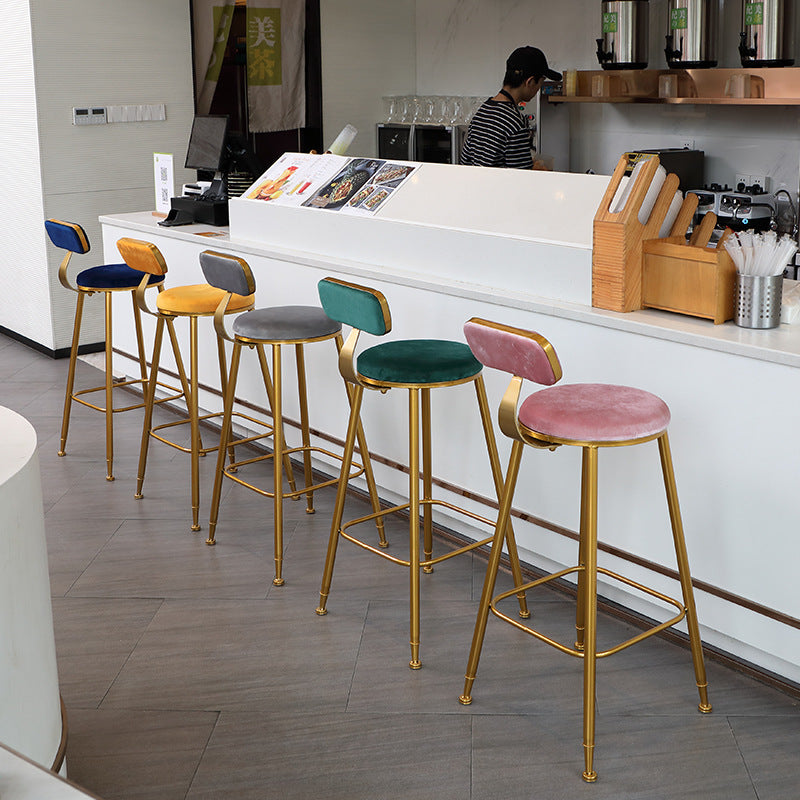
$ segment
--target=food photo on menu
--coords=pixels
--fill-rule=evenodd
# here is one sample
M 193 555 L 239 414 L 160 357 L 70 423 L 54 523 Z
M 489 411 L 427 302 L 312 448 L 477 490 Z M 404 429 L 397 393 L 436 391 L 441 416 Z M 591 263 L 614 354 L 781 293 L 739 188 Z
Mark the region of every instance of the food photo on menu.
M 384 163 L 383 161 L 376 159 L 355 158 L 350 161 L 328 182 L 324 185 L 308 200 L 301 205 L 305 206 L 333 210 L 339 210 L 349 201 L 351 197 L 364 187 Z

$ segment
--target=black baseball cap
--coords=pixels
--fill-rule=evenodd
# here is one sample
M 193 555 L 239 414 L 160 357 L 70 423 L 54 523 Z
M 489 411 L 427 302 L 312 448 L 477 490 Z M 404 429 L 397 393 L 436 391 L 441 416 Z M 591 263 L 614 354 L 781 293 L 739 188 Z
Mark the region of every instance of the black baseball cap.
M 544 54 L 540 49 L 530 46 L 525 46 L 515 49 L 508 58 L 506 64 L 506 69 L 510 71 L 521 72 L 524 80 L 532 76 L 545 77 L 551 80 L 558 81 L 562 79 L 562 74 L 549 68 Z

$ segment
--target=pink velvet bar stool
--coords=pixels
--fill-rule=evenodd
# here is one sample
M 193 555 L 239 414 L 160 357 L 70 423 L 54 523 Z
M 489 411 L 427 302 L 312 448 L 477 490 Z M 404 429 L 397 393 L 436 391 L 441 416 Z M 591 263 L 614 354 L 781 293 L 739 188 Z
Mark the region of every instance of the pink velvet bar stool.
M 539 334 L 475 318 L 465 324 L 464 334 L 476 358 L 485 365 L 510 373 L 513 377 L 499 408 L 499 426 L 513 442 L 469 658 L 461 704 L 470 705 L 489 612 L 519 629 L 569 655 L 583 659 L 583 741 L 585 761 L 583 780 L 593 782 L 598 778 L 593 764 L 595 740 L 595 692 L 596 660 L 618 652 L 685 619 L 687 623 L 701 712 L 710 712 L 704 661 L 667 431 L 671 413 L 664 401 L 651 393 L 631 387 L 605 384 L 578 384 L 555 386 L 563 372 L 552 344 Z M 597 565 L 597 541 L 598 451 L 603 448 L 638 445 L 655 440 L 658 444 L 683 600 L 674 599 Z M 508 522 L 524 446 L 551 451 L 563 445 L 583 448 L 578 566 L 570 567 L 493 597 L 496 578 L 502 552 L 503 533 Z M 677 609 L 677 615 L 599 653 L 596 646 L 597 585 L 598 572 Z M 505 598 L 570 574 L 577 573 L 576 642 L 568 646 L 505 614 L 498 606 Z M 523 379 L 546 386 L 519 403 Z

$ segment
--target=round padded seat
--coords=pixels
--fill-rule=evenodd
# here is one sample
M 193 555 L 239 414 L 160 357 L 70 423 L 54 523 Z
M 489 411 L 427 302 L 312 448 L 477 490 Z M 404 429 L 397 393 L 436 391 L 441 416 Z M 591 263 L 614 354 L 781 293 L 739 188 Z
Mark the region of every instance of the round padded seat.
M 167 289 L 158 294 L 157 304 L 158 311 L 167 314 L 188 315 L 203 314 L 213 314 L 227 293 L 208 284 L 179 286 Z M 229 313 L 247 309 L 252 305 L 253 297 L 233 294 L 227 309 Z
M 626 386 L 603 384 L 573 384 L 555 386 L 535 392 L 521 404 L 518 414 L 519 421 L 525 428 L 554 439 L 597 443 L 630 441 L 659 435 L 667 429 L 670 419 L 670 409 L 660 398 L 646 391 Z
M 238 337 L 265 342 L 281 342 L 306 341 L 335 335 L 341 331 L 341 323 L 331 320 L 319 306 L 282 306 L 254 310 L 237 318 L 232 325 L 233 331 Z
M 141 282 L 143 273 L 130 267 L 126 264 L 122 263 L 97 266 L 84 270 L 77 275 L 76 284 L 80 289 L 97 290 L 121 289 L 135 290 Z M 155 285 L 163 282 L 164 275 L 149 275 L 148 285 Z
M 415 385 L 452 383 L 473 378 L 481 372 L 482 366 L 465 343 L 451 341 L 418 339 L 393 341 L 377 345 L 366 350 L 358 356 L 357 367 L 359 375 L 366 379 L 388 384 Z

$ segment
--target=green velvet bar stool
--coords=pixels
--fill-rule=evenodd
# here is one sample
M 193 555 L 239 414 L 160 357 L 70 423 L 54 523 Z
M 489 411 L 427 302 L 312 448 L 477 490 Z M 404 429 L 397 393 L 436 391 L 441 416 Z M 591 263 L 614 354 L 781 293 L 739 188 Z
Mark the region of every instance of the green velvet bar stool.
M 200 482 L 199 477 L 199 457 L 216 450 L 219 445 L 203 446 L 199 425 L 209 419 L 222 417 L 222 412 L 199 414 L 199 370 L 198 321 L 200 317 L 213 317 L 225 293 L 221 290 L 204 283 L 172 287 L 159 293 L 156 310 L 148 307 L 143 291 L 137 290 L 135 299 L 143 311 L 157 318 L 148 394 L 146 401 L 135 498 L 142 499 L 150 439 L 152 438 L 190 455 L 191 467 L 191 493 L 192 531 L 199 531 Z M 168 330 L 173 352 L 187 407 L 188 419 L 153 425 L 153 412 L 156 401 L 156 389 L 165 325 Z M 128 266 L 145 274 L 163 276 L 167 273 L 167 264 L 159 249 L 150 242 L 121 237 L 116 246 Z M 189 350 L 190 366 L 188 380 L 174 328 L 174 321 L 180 317 L 189 321 Z M 168 438 L 160 432 L 186 423 L 190 424 L 190 446 L 186 447 Z M 246 295 L 234 295 L 228 305 L 227 313 L 236 313 L 253 308 L 253 297 L 251 293 Z M 221 385 L 224 394 L 227 380 L 226 356 L 223 343 L 218 340 L 218 357 Z
M 232 298 L 249 287 L 255 287 L 255 277 L 246 261 L 233 255 L 211 251 L 200 253 L 200 265 L 209 284 L 225 292 L 214 318 L 218 339 L 233 343 L 230 372 L 225 393 L 222 440 L 218 457 L 212 501 L 207 544 L 214 545 L 223 478 L 227 477 L 273 501 L 275 586 L 283 586 L 283 502 L 285 498 L 297 500 L 306 495 L 306 513 L 314 513 L 314 492 L 339 483 L 338 478 L 313 481 L 312 454 L 320 454 L 341 462 L 341 456 L 323 448 L 311 445 L 304 349 L 306 345 L 333 340 L 338 354 L 342 347 L 341 323 L 331 320 L 319 306 L 277 306 L 252 310 L 235 318 L 232 325 L 233 337 L 227 332 L 224 318 Z M 228 443 L 242 348 L 256 349 L 273 418 L 273 452 L 254 456 L 225 465 L 225 448 Z M 282 351 L 284 347 L 291 347 L 295 352 L 302 446 L 287 447 L 283 429 L 283 384 Z M 365 437 L 360 427 L 357 433 L 363 464 L 353 465 L 353 471 L 342 480 L 349 481 L 364 474 L 374 512 L 379 512 L 380 506 Z M 273 460 L 272 492 L 244 479 L 239 469 L 266 460 Z M 299 454 L 303 459 L 304 486 L 298 489 L 294 482 L 290 456 Z M 386 546 L 382 516 L 376 520 L 379 545 Z M 264 347 L 270 347 L 272 358 L 272 380 L 270 376 Z M 284 474 L 290 484 L 288 493 L 283 488 Z M 254 441 L 261 437 L 249 437 L 236 444 Z M 349 385 L 345 382 L 348 400 L 350 395 Z
M 352 330 L 340 354 L 339 365 L 341 374 L 354 388 L 340 478 L 317 611 L 321 615 L 326 614 L 338 543 L 340 537 L 394 563 L 409 568 L 411 669 L 420 669 L 420 572 L 432 573 L 434 565 L 454 556 L 471 551 L 491 541 L 492 536 L 437 556 L 433 557 L 432 510 L 435 505 L 463 515 L 472 520 L 494 528 L 494 521 L 432 497 L 431 390 L 470 383 L 474 384 L 496 492 L 500 492 L 503 480 L 486 397 L 481 365 L 463 342 L 423 339 L 391 341 L 368 348 L 356 358 L 355 352 L 361 331 L 380 337 L 391 331 L 391 318 L 386 298 L 377 290 L 327 277 L 318 286 L 323 309 L 330 318 L 351 326 Z M 383 393 L 395 388 L 408 391 L 409 414 L 409 502 L 342 523 L 347 485 L 346 479 L 352 458 L 365 388 Z M 407 511 L 409 516 L 409 559 L 398 558 L 356 537 L 349 529 L 380 516 Z M 521 585 L 521 572 L 512 528 L 509 522 L 503 534 L 507 544 L 515 585 Z M 525 595 L 519 592 L 520 616 L 528 617 Z M 420 426 L 421 430 L 422 467 L 420 470 Z M 420 552 L 420 532 L 422 536 L 422 556 Z
M 54 245 L 66 251 L 58 272 L 58 279 L 64 288 L 77 293 L 77 299 L 58 456 L 65 457 L 72 403 L 75 402 L 105 414 L 106 465 L 108 481 L 113 481 L 113 414 L 143 408 L 145 402 L 137 402 L 113 408 L 113 389 L 139 386 L 146 395 L 147 375 L 140 311 L 135 299 L 137 287 L 162 289 L 163 275 L 144 275 L 123 263 L 102 265 L 85 269 L 77 275 L 75 287 L 70 283 L 67 271 L 73 254 L 83 255 L 90 251 L 90 245 L 84 229 L 78 224 L 49 218 L 45 223 L 46 232 Z M 104 335 L 105 339 L 105 383 L 101 386 L 74 391 L 76 366 L 85 299 L 96 293 L 103 295 L 105 303 Z M 112 367 L 112 297 L 117 292 L 129 292 L 132 298 L 140 374 L 139 378 L 114 382 Z M 82 397 L 96 392 L 105 392 L 105 406 L 100 406 Z

